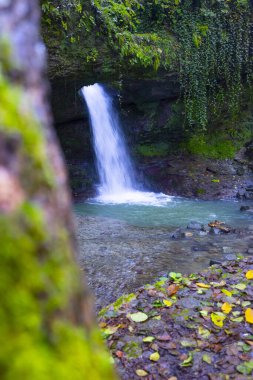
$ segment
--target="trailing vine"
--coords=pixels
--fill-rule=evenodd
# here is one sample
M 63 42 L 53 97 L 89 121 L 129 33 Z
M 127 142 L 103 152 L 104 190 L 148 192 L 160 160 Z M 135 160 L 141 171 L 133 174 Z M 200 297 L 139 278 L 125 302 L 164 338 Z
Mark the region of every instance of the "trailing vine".
M 142 2 L 135 0 L 43 0 L 42 5 L 44 30 L 46 25 L 54 29 L 54 33 L 62 39 L 67 46 L 84 46 L 88 36 L 96 36 L 105 41 L 112 51 L 112 65 L 117 61 L 123 67 L 127 66 L 152 68 L 156 71 L 160 68 L 180 71 L 181 91 L 185 106 L 186 125 L 194 128 L 205 130 L 211 119 L 222 112 L 229 112 L 232 116 L 238 114 L 241 95 L 246 84 L 252 83 L 253 61 L 253 13 L 249 0 L 149 0 Z M 100 58 L 98 49 L 94 45 L 86 55 L 86 61 L 96 62 Z
M 180 49 L 179 53 L 181 86 L 185 102 L 187 120 L 188 124 L 205 129 L 208 123 L 210 116 L 214 116 L 222 110 L 228 111 L 235 115 L 239 110 L 239 105 L 243 89 L 243 84 L 251 82 L 253 66 L 252 53 L 252 16 L 250 5 L 246 2 L 241 2 L 221 0 L 216 2 L 211 6 L 205 1 L 193 11 L 191 7 L 191 2 L 185 4 L 177 19 L 174 29 L 180 42 Z

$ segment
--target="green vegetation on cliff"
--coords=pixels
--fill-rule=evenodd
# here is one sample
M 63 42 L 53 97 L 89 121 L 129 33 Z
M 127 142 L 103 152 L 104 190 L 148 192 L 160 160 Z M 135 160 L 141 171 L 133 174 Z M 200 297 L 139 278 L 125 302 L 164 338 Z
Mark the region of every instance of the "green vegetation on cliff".
M 236 129 L 234 121 L 240 117 L 243 106 L 241 100 L 252 83 L 253 74 L 252 35 L 253 25 L 252 18 L 253 12 L 250 0 L 216 0 L 211 2 L 206 0 L 150 0 L 143 2 L 135 0 L 74 0 L 62 2 L 55 0 L 42 0 L 44 35 L 51 52 L 55 52 L 50 56 L 58 55 L 61 63 L 54 74 L 62 75 L 67 66 L 70 73 L 83 67 L 83 72 L 92 72 L 96 76 L 99 72 L 103 77 L 120 78 L 130 72 L 134 72 L 139 76 L 147 75 L 160 76 L 155 72 L 167 70 L 178 72 L 185 109 L 185 128 L 192 133 L 202 133 L 207 129 L 220 128 L 220 120 L 229 114 L 232 129 Z

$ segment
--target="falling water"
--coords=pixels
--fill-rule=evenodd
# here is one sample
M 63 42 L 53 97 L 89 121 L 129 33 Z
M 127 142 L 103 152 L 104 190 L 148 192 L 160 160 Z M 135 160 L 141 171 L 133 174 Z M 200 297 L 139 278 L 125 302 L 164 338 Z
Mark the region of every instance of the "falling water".
M 162 194 L 157 194 L 149 192 L 144 192 L 139 190 L 140 186 L 135 182 L 134 168 L 129 155 L 120 126 L 118 115 L 112 105 L 112 98 L 107 94 L 102 85 L 95 84 L 90 86 L 84 87 L 81 90 L 86 102 L 89 112 L 92 127 L 94 147 L 96 156 L 98 172 L 100 181 L 99 190 L 99 194 L 96 200 L 108 203 L 134 203 L 160 205 L 167 203 L 172 198 Z

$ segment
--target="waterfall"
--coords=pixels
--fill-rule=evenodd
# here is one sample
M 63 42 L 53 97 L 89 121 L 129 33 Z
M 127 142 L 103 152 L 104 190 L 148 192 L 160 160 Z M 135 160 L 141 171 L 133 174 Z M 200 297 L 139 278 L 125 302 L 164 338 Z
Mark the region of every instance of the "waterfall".
M 86 101 L 90 116 L 93 134 L 94 146 L 96 155 L 98 172 L 101 186 L 99 190 L 101 195 L 103 194 L 114 195 L 131 191 L 137 187 L 134 180 L 133 169 L 120 127 L 118 116 L 113 107 L 111 97 L 107 94 L 102 86 L 98 84 L 94 84 L 93 86 L 83 87 L 82 92 Z
M 113 106 L 111 97 L 100 84 L 95 84 L 90 86 L 86 86 L 81 89 L 82 93 L 87 105 L 89 113 L 92 130 L 94 148 L 96 156 L 96 162 L 100 181 L 99 188 L 99 194 L 96 200 L 108 203 L 127 203 L 154 204 L 167 203 L 172 198 L 165 195 L 139 191 L 140 186 L 136 183 L 134 171 L 135 171 L 128 152 L 117 113 Z

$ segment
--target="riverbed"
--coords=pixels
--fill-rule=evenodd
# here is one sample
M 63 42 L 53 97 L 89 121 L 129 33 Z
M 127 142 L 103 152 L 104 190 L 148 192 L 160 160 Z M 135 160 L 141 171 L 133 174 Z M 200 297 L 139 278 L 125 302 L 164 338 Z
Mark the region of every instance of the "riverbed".
M 203 202 L 181 200 L 178 205 L 172 204 L 167 207 L 156 207 L 151 210 L 146 206 L 109 205 L 86 203 L 75 205 L 78 241 L 80 250 L 79 259 L 81 267 L 85 270 L 88 282 L 96 298 L 96 304 L 98 309 L 114 301 L 123 294 L 132 292 L 139 287 L 152 281 L 163 274 L 172 271 L 187 273 L 201 271 L 210 264 L 210 260 L 221 261 L 235 259 L 237 255 L 253 255 L 253 215 L 241 212 L 239 202 Z M 210 234 L 207 223 L 215 219 L 221 220 L 233 227 L 229 234 Z M 187 224 L 196 219 L 203 224 L 202 230 L 187 229 Z

